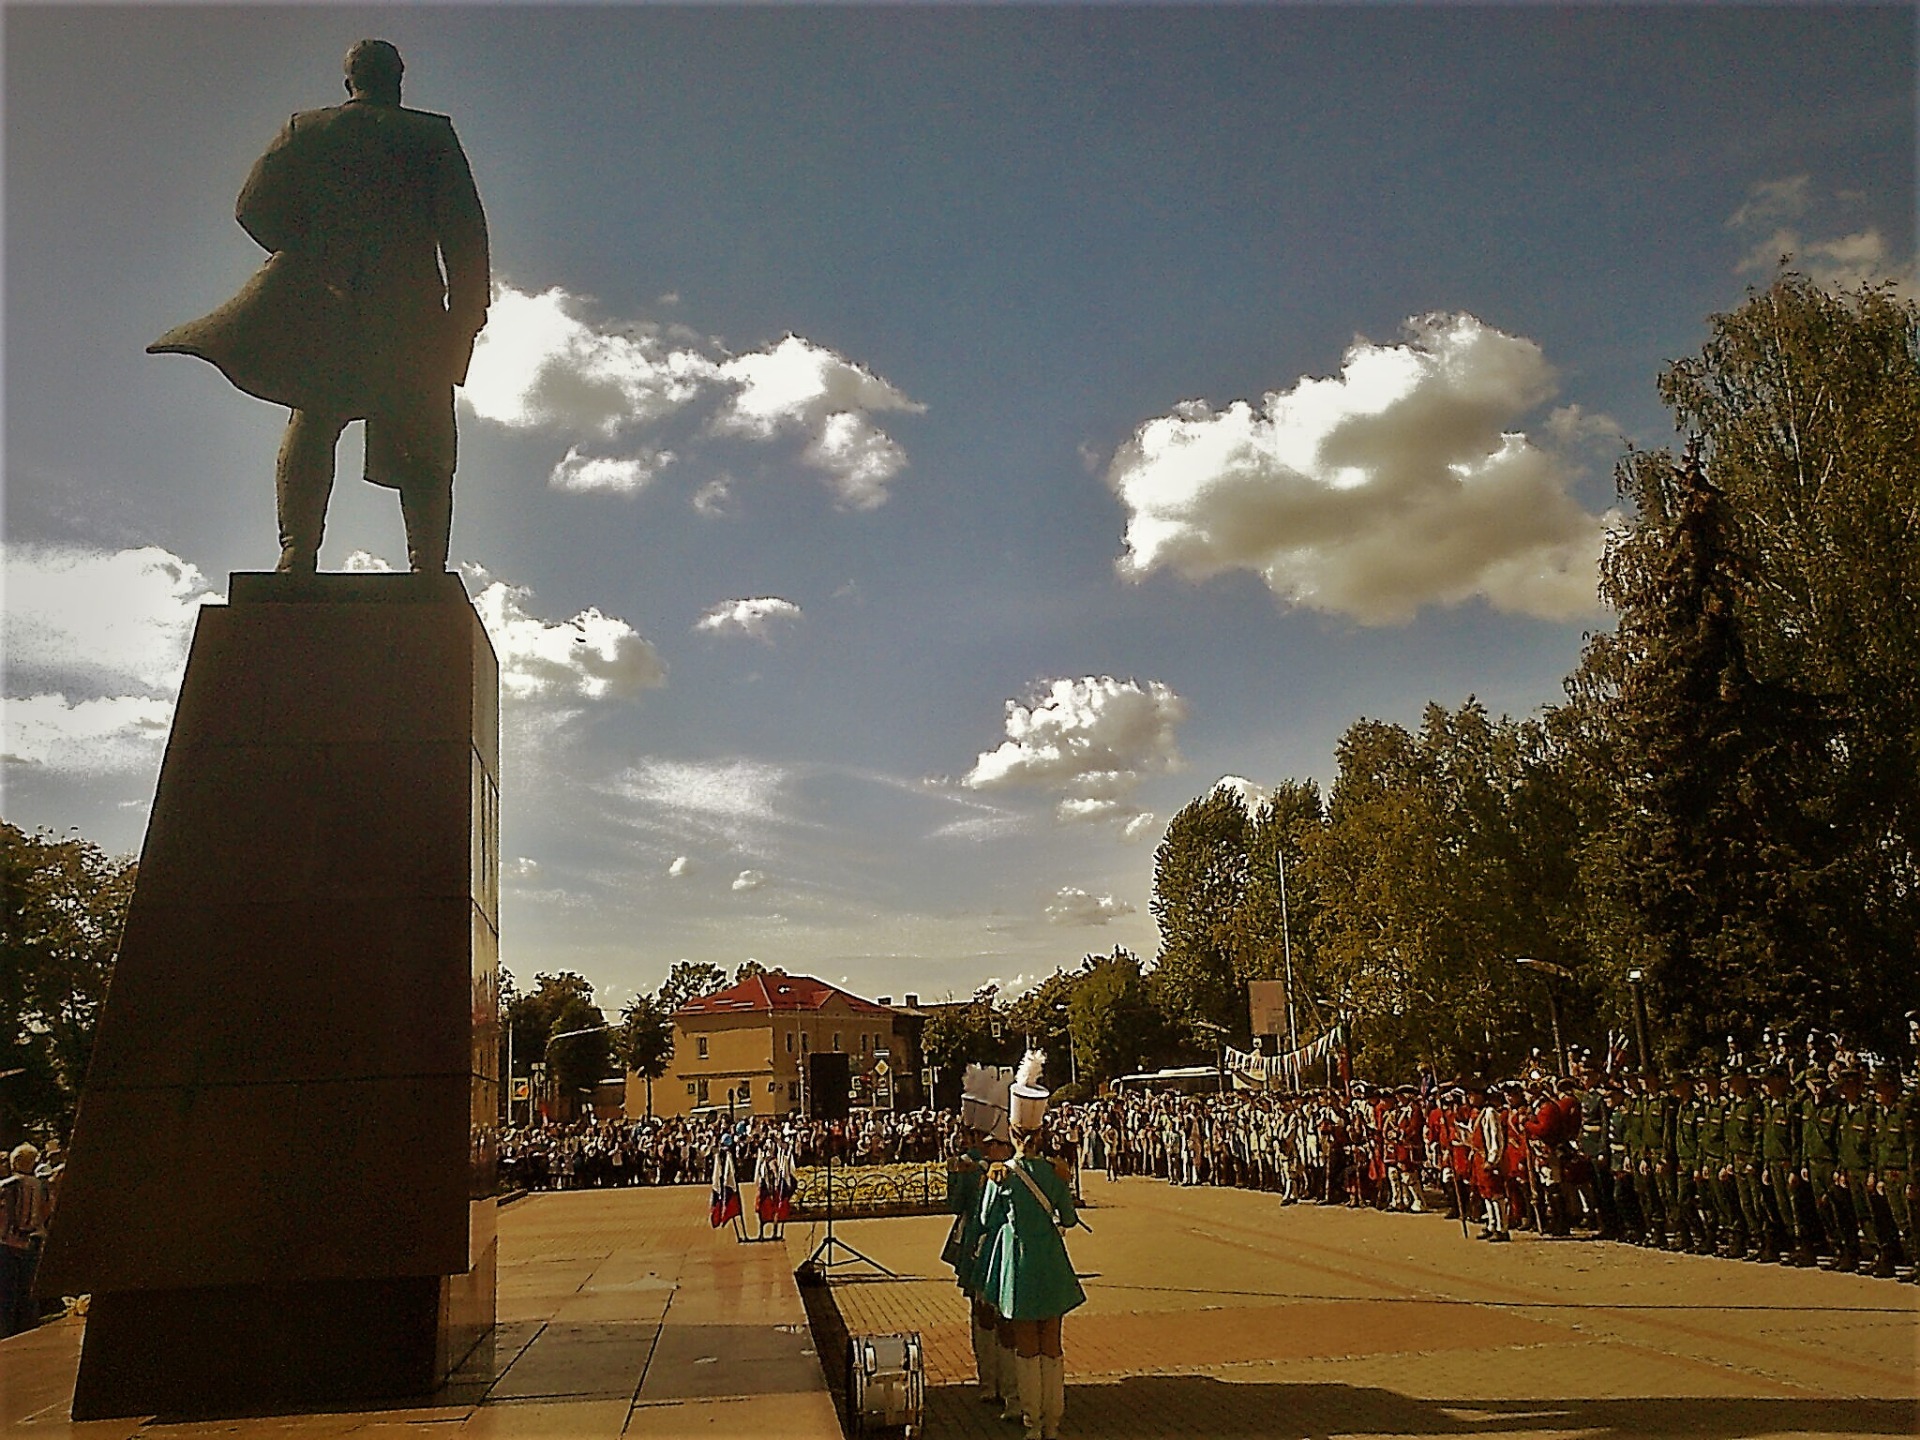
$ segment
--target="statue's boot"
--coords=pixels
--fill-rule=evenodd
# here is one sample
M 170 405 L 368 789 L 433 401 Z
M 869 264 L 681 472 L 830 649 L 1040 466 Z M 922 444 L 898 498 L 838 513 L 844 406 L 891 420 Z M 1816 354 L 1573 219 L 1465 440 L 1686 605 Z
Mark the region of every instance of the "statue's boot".
M 446 571 L 449 553 L 452 506 L 451 484 L 443 480 L 419 484 L 408 484 L 399 491 L 407 538 L 410 569 L 417 573 L 442 573 Z

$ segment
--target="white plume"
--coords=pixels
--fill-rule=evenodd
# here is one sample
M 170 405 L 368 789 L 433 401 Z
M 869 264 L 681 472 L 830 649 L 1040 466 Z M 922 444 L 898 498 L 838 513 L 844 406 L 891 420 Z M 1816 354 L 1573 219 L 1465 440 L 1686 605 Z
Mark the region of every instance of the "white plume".
M 1016 1072 L 1014 1083 L 1023 1087 L 1038 1088 L 1046 1060 L 1045 1052 L 1030 1048 L 1025 1054 Z

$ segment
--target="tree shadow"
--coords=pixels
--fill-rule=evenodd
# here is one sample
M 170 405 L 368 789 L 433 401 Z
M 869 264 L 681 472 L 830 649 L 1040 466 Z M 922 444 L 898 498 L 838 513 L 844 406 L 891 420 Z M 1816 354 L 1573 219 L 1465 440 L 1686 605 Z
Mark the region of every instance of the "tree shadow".
M 1233 1383 L 1202 1375 L 1127 1377 L 1116 1382 L 1069 1385 L 1066 1426 L 1075 1434 L 1110 1440 L 1147 1440 L 1164 1436 L 1277 1437 L 1324 1440 L 1356 1435 L 1488 1437 L 1563 1433 L 1587 1440 L 1655 1440 L 1661 1436 L 1690 1440 L 1743 1440 L 1747 1437 L 1806 1434 L 1902 1438 L 1920 1433 L 1920 1402 L 1912 1399 L 1650 1397 L 1617 1399 L 1512 1399 L 1426 1400 L 1378 1388 L 1329 1383 Z M 928 1433 L 945 1436 L 1008 1435 L 968 1385 L 946 1385 L 927 1391 Z

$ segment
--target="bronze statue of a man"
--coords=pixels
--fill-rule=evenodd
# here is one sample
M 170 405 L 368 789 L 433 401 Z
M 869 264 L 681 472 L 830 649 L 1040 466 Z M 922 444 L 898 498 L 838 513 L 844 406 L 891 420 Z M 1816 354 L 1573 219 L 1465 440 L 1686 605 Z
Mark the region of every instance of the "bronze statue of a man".
M 491 298 L 486 219 L 463 151 L 448 117 L 401 107 L 402 57 L 388 41 L 362 39 L 345 56 L 347 103 L 296 114 L 253 168 L 237 200 L 236 219 L 271 256 L 240 293 L 214 313 L 168 332 L 150 351 L 196 355 L 216 365 L 239 389 L 292 410 L 275 471 L 282 572 L 311 573 L 315 569 L 340 433 L 352 419 L 366 420 L 366 480 L 399 491 L 412 570 L 444 572 L 448 555 L 456 449 L 453 387 L 462 383 Z

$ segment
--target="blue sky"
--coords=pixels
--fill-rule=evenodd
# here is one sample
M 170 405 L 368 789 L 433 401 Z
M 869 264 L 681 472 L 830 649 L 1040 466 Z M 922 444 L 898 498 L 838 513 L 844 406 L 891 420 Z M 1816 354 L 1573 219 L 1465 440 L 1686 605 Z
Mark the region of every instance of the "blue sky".
M 363 33 L 393 39 L 408 61 L 406 102 L 454 116 L 489 211 L 498 297 L 463 409 L 454 546 L 506 664 L 503 958 L 516 975 L 575 967 L 614 1005 L 682 959 L 779 963 L 872 993 L 937 995 L 1039 974 L 1120 942 L 1151 956 L 1151 850 L 1171 812 L 1222 777 L 1330 779 L 1337 736 L 1359 715 L 1413 722 L 1428 699 L 1525 713 L 1554 700 L 1597 611 L 1591 570 L 1622 445 L 1666 442 L 1653 379 L 1789 247 L 1823 277 L 1913 274 L 1915 21 L 1908 9 L 1439 7 L 78 8 L 11 6 L 5 11 L 6 818 L 137 850 L 194 605 L 275 558 L 270 473 L 283 417 L 191 361 L 142 354 L 152 337 L 228 297 L 261 258 L 230 216 L 240 179 L 290 111 L 334 102 L 343 50 Z M 354 436 L 343 445 L 323 569 L 403 559 L 392 496 L 357 483 Z

